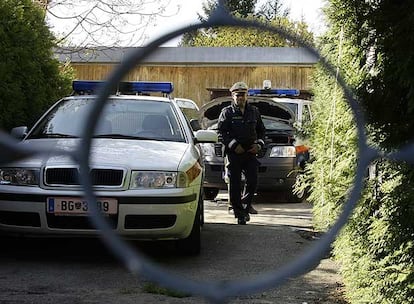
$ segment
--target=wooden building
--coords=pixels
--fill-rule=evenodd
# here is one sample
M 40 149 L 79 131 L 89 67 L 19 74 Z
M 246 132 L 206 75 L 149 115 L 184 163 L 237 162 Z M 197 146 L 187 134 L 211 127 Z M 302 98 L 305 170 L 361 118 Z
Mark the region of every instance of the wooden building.
M 189 98 L 202 105 L 211 99 L 211 94 L 226 94 L 227 90 L 235 81 L 243 81 L 253 88 L 261 88 L 264 80 L 271 80 L 272 87 L 283 88 L 294 88 L 306 93 L 311 90 L 310 76 L 318 59 L 303 48 L 271 47 L 159 47 L 139 65 L 131 68 L 125 79 L 131 81 L 171 81 L 174 85 L 174 97 Z M 102 48 L 90 50 L 60 49 L 56 51 L 59 61 L 69 61 L 75 71 L 77 80 L 105 80 L 112 71 L 128 56 L 139 48 Z

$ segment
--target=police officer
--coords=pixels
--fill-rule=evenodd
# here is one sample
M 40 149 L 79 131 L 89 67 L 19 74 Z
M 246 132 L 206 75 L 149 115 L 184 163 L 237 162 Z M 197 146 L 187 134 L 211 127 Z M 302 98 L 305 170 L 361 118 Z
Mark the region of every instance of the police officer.
M 247 94 L 248 88 L 245 82 L 236 82 L 230 89 L 233 99 L 233 103 L 222 110 L 218 122 L 218 131 L 222 138 L 225 149 L 226 164 L 229 180 L 229 194 L 235 217 L 238 219 L 238 224 L 245 225 L 250 220 L 249 211 L 253 209 L 251 205 L 257 185 L 257 175 L 259 163 L 255 155 L 261 150 L 264 145 L 265 128 L 258 108 L 247 103 Z M 246 180 L 245 191 L 242 198 L 241 179 L 242 172 L 244 172 Z

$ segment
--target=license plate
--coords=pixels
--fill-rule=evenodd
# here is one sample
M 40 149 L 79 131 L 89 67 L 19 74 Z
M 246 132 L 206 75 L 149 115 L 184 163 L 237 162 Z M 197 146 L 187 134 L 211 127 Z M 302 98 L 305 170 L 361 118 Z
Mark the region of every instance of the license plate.
M 47 200 L 47 212 L 52 213 L 56 215 L 76 215 L 87 216 L 90 209 L 88 201 L 83 200 L 79 198 L 67 197 L 48 197 Z M 104 214 L 107 215 L 117 214 L 118 208 L 118 203 L 116 199 L 108 198 L 97 198 L 96 205 L 97 209 Z

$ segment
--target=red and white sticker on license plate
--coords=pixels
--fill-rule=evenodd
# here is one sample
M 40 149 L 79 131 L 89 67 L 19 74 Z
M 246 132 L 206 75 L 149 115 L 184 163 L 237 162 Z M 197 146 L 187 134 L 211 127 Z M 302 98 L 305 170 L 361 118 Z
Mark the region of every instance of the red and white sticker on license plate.
M 80 199 L 82 198 L 66 197 L 47 197 L 47 212 L 52 213 L 56 215 L 81 215 L 88 216 L 90 209 L 90 202 Z M 110 198 L 97 198 L 96 204 L 97 210 L 107 215 L 117 214 L 118 208 L 118 203 L 116 199 Z

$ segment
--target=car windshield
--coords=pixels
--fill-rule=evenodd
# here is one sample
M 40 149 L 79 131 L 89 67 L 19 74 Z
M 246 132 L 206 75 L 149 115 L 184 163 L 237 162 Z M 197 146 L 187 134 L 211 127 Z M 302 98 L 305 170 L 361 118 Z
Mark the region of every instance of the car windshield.
M 298 112 L 298 105 L 297 103 L 293 103 L 283 102 L 283 104 L 290 108 L 294 113 L 297 118 Z
M 98 124 L 94 137 L 99 138 L 146 139 L 185 142 L 185 138 L 175 112 L 172 107 L 171 103 L 153 100 L 120 98 L 110 98 L 107 102 Z M 52 137 L 57 138 L 81 137 L 83 127 L 93 104 L 94 98 L 68 98 L 60 101 L 42 120 L 31 133 L 28 138 L 48 138 Z

